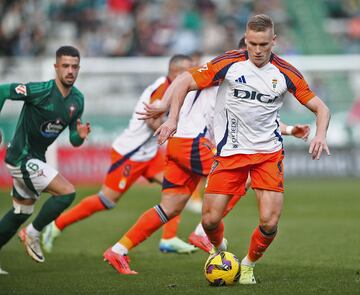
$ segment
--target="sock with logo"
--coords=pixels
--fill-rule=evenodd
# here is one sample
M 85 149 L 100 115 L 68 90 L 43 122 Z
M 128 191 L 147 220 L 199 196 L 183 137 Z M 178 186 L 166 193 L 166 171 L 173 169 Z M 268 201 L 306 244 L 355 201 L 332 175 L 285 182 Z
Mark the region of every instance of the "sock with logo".
M 260 257 L 261 258 L 266 249 L 268 248 L 274 239 L 277 233 L 277 230 L 271 233 L 267 233 L 260 227 L 262 226 L 257 226 L 252 235 L 248 252 L 248 259 L 253 262 L 257 261 Z

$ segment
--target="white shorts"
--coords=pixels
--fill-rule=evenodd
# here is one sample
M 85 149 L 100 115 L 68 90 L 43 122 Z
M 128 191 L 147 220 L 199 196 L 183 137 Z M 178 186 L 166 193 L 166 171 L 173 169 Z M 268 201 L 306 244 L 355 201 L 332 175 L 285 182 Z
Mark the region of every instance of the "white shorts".
M 10 174 L 13 179 L 13 188 L 12 197 L 20 197 L 26 199 L 36 199 L 40 197 L 41 192 L 45 190 L 50 183 L 56 176 L 59 172 L 55 169 L 49 165 L 42 161 L 38 159 L 29 159 L 25 164 L 20 166 L 16 167 L 6 164 Z

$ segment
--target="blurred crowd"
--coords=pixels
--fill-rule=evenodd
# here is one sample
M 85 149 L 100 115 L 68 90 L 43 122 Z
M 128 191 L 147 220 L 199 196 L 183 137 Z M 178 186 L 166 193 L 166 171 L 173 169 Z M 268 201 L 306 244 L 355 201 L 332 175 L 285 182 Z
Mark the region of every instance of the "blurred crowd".
M 211 55 L 235 48 L 244 32 L 245 25 L 249 15 L 259 13 L 266 13 L 273 17 L 279 37 L 281 53 L 301 53 L 293 41 L 291 32 L 293 24 L 289 18 L 283 0 L 224 0 L 220 1 L 210 0 L 99 0 L 1 0 L 0 5 L 0 56 L 33 56 L 52 55 L 55 48 L 59 46 L 59 39 L 62 43 L 75 44 L 80 48 L 84 56 L 166 56 L 179 52 L 190 54 L 196 51 L 200 51 L 207 55 Z M 328 8 L 328 13 L 330 18 L 346 20 L 349 29 L 347 33 L 350 41 L 359 42 L 360 38 L 359 24 L 360 18 L 359 0 L 322 0 Z

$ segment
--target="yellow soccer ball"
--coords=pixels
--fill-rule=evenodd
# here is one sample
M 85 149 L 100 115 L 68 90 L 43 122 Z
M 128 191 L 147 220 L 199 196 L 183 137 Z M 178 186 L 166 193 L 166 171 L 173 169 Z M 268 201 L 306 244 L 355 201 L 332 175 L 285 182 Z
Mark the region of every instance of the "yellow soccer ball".
M 205 277 L 211 286 L 217 286 L 232 285 L 238 282 L 240 275 L 240 263 L 238 258 L 233 254 L 229 252 L 221 251 L 221 252 L 211 255 L 206 262 L 204 267 L 204 271 Z

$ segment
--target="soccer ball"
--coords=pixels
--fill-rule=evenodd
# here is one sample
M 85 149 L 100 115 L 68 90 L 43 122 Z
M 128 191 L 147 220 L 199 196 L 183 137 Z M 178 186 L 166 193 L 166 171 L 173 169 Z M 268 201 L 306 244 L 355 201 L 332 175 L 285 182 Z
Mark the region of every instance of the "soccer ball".
M 222 251 L 210 256 L 206 262 L 204 267 L 204 271 L 205 277 L 211 286 L 217 286 L 232 285 L 238 282 L 240 275 L 240 263 L 238 258 L 233 254 L 229 252 Z

